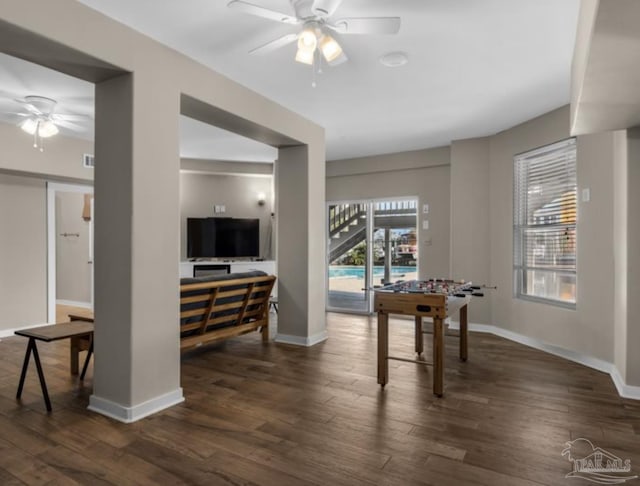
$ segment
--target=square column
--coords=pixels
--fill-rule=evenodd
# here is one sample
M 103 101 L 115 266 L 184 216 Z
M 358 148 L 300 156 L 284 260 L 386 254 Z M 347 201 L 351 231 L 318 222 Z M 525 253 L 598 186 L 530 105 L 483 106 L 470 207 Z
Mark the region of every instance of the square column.
M 91 397 L 89 409 L 124 422 L 134 421 L 184 400 L 180 384 L 179 320 L 179 136 L 178 129 L 179 95 L 169 79 L 146 70 L 141 74 L 127 74 L 96 84 L 95 189 L 95 352 L 94 393 Z
M 310 150 L 309 145 L 281 148 L 275 165 L 277 241 L 278 283 L 279 306 L 277 342 L 309 346 L 327 339 L 325 309 L 326 291 L 325 277 L 326 247 L 325 174 L 325 159 L 323 150 Z

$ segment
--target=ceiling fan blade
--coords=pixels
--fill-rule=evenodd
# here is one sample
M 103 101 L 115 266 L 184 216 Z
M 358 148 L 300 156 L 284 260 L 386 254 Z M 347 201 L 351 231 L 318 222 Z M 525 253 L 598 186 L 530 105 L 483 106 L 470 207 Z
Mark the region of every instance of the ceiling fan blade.
M 288 34 L 251 50 L 248 54 L 266 54 L 274 51 L 280 48 L 297 40 L 298 36 L 297 34 Z
M 332 16 L 339 7 L 343 0 L 315 0 L 314 4 L 312 9 L 314 14 L 325 18 Z
M 297 24 L 301 21 L 294 16 L 292 16 L 251 4 L 242 0 L 233 0 L 227 4 L 227 7 L 252 15 L 272 20 L 289 24 Z
M 67 121 L 74 122 L 72 121 L 84 122 L 89 121 L 92 119 L 89 115 L 77 114 L 58 114 L 56 113 L 51 116 L 54 121 Z
M 398 17 L 375 17 L 373 18 L 346 18 L 338 20 L 332 25 L 327 26 L 342 34 L 398 34 L 402 20 Z
M 83 132 L 87 131 L 87 128 L 77 124 L 66 121 L 60 120 L 55 120 L 54 123 L 55 125 L 69 129 L 74 131 Z
M 26 110 L 33 114 L 37 116 L 42 116 L 45 114 L 35 106 L 27 101 L 22 99 L 15 99 L 15 101 L 23 105 Z

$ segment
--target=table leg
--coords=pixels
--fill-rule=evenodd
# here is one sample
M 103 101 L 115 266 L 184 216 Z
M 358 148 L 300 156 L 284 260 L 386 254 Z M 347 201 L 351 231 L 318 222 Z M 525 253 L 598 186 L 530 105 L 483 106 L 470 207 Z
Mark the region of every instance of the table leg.
M 87 354 L 80 377 L 80 381 L 84 380 L 88 366 L 90 360 L 93 353 L 93 340 L 91 337 L 91 341 L 90 346 L 87 352 Z
M 434 364 L 433 389 L 433 393 L 440 398 L 443 394 L 444 357 L 444 344 L 443 321 L 441 317 L 433 317 L 433 360 Z
M 420 356 L 423 352 L 424 347 L 423 343 L 422 320 L 422 316 L 415 316 L 415 352 Z
M 72 375 L 77 375 L 79 371 L 79 360 L 80 342 L 78 337 L 70 337 L 70 370 Z
M 16 396 L 17 399 L 20 399 L 22 394 L 25 379 L 30 359 L 32 348 L 33 343 L 34 345 L 34 341 L 31 337 L 28 342 L 27 349 L 25 353 L 25 356 L 22 369 L 18 388 Z
M 51 412 L 52 408 L 48 393 L 44 375 L 39 357 L 39 355 L 36 344 L 34 339 L 33 344 L 33 353 L 40 382 L 42 391 L 44 398 L 46 406 L 47 411 Z
M 388 381 L 388 314 L 379 311 L 378 316 L 378 383 L 384 387 Z
M 459 340 L 459 356 L 461 361 L 467 361 L 468 355 L 468 325 L 467 310 L 469 306 L 465 305 L 460 308 L 459 315 L 460 319 Z
M 26 353 L 17 394 L 16 398 L 20 398 L 22 393 L 30 356 L 33 353 L 34 358 L 43 395 L 47 411 L 51 412 L 52 408 L 40 360 L 36 344 L 34 338 L 29 338 L 28 348 Z

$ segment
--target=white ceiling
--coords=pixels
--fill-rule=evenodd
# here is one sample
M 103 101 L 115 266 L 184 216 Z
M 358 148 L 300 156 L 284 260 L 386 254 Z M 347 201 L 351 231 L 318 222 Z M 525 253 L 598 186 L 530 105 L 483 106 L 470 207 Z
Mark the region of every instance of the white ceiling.
M 579 5 L 578 0 L 345 0 L 332 18 L 349 17 L 398 16 L 403 20 L 398 36 L 352 35 L 335 35 L 349 56 L 349 63 L 325 68 L 312 89 L 312 68 L 294 62 L 295 43 L 266 55 L 249 55 L 248 50 L 300 28 L 244 14 L 226 7 L 227 0 L 184 0 L 177 2 L 150 0 L 80 0 L 86 4 L 178 50 L 325 127 L 329 160 L 418 149 L 449 144 L 452 140 L 493 134 L 569 102 L 569 80 Z M 181 152 L 186 157 L 262 161 L 275 159 L 275 150 L 183 118 Z M 0 89 L 22 96 L 34 94 L 61 98 L 60 109 L 68 107 L 62 101 L 88 97 L 92 87 L 76 80 L 51 83 L 33 73 L 25 73 L 5 56 L 0 57 Z M 383 54 L 399 50 L 407 52 L 410 63 L 400 68 L 386 68 L 377 61 Z M 249 0 L 255 4 L 287 13 L 293 12 L 288 0 Z M 69 103 L 69 111 L 80 111 L 85 108 Z

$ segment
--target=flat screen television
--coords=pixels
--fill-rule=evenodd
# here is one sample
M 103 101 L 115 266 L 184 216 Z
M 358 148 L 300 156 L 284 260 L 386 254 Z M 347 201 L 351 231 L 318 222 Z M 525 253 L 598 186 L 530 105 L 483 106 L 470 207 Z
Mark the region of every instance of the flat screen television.
M 259 257 L 259 219 L 225 218 L 187 218 L 187 258 L 226 258 Z

